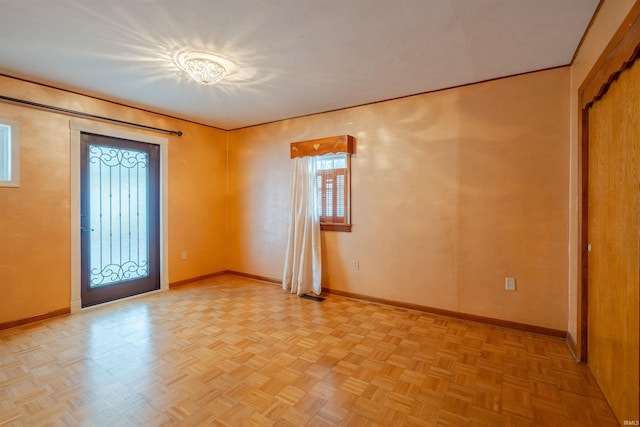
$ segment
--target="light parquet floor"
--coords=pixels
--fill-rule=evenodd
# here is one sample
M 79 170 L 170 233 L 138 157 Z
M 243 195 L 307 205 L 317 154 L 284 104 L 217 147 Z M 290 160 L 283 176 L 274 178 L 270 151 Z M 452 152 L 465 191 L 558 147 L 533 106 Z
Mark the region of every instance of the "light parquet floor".
M 99 307 L 76 314 L 0 332 L 0 425 L 17 426 L 194 426 L 198 425 L 241 426 L 608 426 L 618 425 L 597 384 L 585 366 L 574 363 L 563 340 L 330 295 L 321 304 L 283 292 L 278 286 L 232 276 L 222 276 L 170 291 Z

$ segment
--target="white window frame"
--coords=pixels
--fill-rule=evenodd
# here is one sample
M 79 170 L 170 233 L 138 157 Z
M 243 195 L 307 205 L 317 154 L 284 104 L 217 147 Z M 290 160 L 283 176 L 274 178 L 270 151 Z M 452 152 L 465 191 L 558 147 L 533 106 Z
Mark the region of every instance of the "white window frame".
M 169 236 L 168 219 L 168 151 L 169 139 L 167 138 L 129 131 L 116 126 L 73 118 L 70 122 L 71 192 L 71 299 L 70 304 L 72 313 L 80 312 L 82 308 L 81 297 L 81 257 L 80 210 L 80 169 L 81 161 L 80 148 L 81 132 L 87 132 L 107 136 L 155 144 L 160 146 L 160 177 L 161 185 L 160 193 L 161 200 L 160 225 L 160 282 L 161 286 L 159 290 L 133 296 L 128 298 L 136 298 L 156 292 L 169 291 L 168 250 L 168 240 Z
M 10 172 L 8 180 L 0 178 L 0 187 L 20 187 L 20 123 L 14 120 L 4 118 L 0 118 L 0 125 L 4 127 L 9 127 L 10 131 L 8 140 L 4 140 L 0 141 L 0 150 L 5 150 L 9 152 L 0 156 L 0 161 L 3 161 L 8 168 Z M 8 150 L 5 149 L 8 144 Z M 5 133 L 3 131 L 0 135 Z

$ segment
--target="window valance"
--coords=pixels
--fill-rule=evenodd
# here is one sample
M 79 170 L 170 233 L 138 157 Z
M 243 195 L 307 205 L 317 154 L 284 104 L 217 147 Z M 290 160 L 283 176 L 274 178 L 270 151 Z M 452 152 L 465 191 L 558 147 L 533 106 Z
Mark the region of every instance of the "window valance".
M 292 158 L 311 156 L 319 156 L 332 153 L 345 153 L 354 154 L 354 137 L 349 135 L 339 135 L 341 136 L 336 136 L 317 139 L 291 143 L 290 145 L 291 157 Z

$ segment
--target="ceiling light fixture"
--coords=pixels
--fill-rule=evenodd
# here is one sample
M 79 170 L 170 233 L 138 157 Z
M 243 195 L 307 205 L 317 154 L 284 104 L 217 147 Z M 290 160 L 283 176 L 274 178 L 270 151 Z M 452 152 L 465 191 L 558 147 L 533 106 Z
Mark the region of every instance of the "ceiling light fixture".
M 227 74 L 228 70 L 223 64 L 229 62 L 215 55 L 203 52 L 182 52 L 175 56 L 174 61 L 178 67 L 184 71 L 193 79 L 199 83 L 206 85 L 212 85 L 218 82 Z

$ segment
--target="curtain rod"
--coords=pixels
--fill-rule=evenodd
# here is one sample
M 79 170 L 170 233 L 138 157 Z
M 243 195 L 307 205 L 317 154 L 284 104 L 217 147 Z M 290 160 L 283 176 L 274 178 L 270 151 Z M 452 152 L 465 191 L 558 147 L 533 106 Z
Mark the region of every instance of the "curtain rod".
M 23 104 L 33 107 L 45 109 L 68 114 L 110 122 L 125 125 L 156 131 L 178 136 L 182 136 L 182 131 L 168 130 L 144 125 L 120 120 L 73 110 L 53 106 L 4 96 L 0 95 L 0 100 Z

